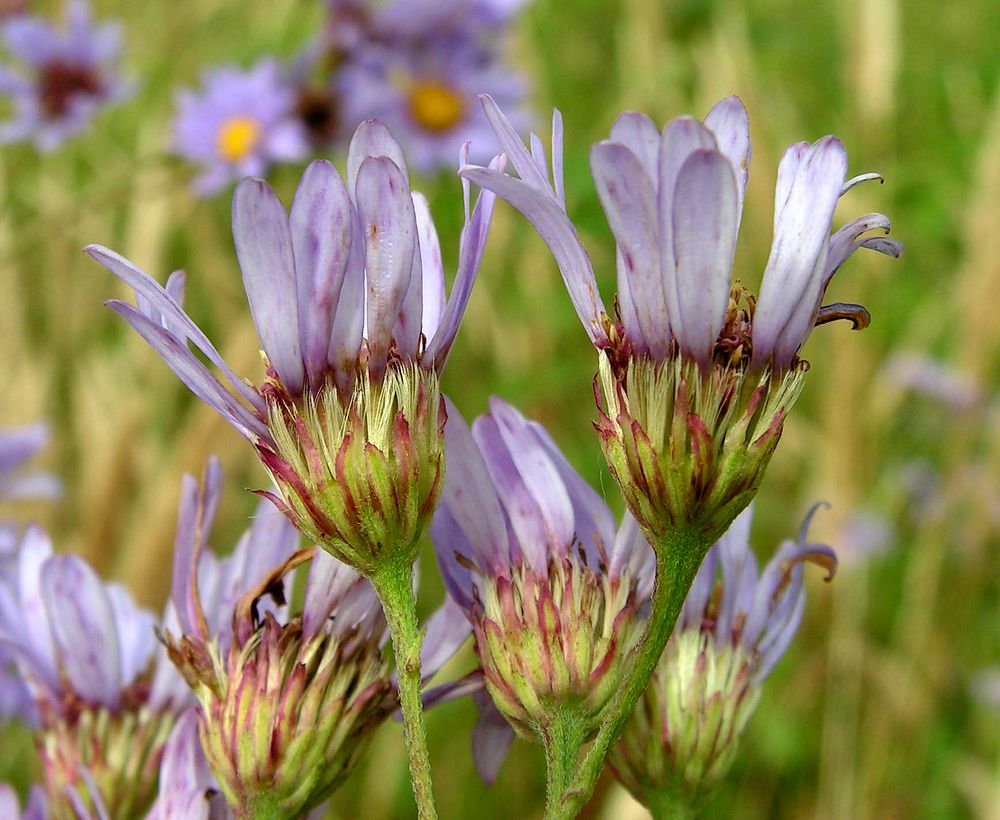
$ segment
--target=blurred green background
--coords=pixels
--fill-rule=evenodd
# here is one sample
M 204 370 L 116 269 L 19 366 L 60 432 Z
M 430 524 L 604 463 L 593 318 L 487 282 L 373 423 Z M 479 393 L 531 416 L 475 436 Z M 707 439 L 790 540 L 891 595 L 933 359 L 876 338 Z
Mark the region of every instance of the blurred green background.
M 900 261 L 860 253 L 836 276 L 827 301 L 861 301 L 874 315 L 871 329 L 855 335 L 842 323 L 817 330 L 803 352 L 813 367 L 758 498 L 753 545 L 764 560 L 818 498 L 832 502 L 812 530 L 842 553 L 842 571 L 829 587 L 811 576 L 805 620 L 748 727 L 737 764 L 705 817 L 931 818 L 1000 815 L 1000 715 L 970 694 L 973 674 L 1000 662 L 997 526 L 1000 521 L 1000 418 L 994 393 L 1000 359 L 1000 43 L 992 0 L 943 5 L 929 0 L 755 0 L 745 3 L 705 0 L 533 0 L 516 23 L 514 58 L 532 78 L 541 132 L 553 105 L 565 114 L 567 199 L 609 301 L 614 279 L 614 247 L 588 173 L 588 152 L 622 109 L 642 109 L 660 122 L 685 112 L 703 116 L 715 99 L 737 92 L 750 110 L 754 153 L 736 273 L 755 290 L 769 249 L 776 164 L 786 144 L 835 132 L 848 146 L 851 174 L 877 169 L 887 184 L 858 187 L 843 200 L 837 223 L 872 209 L 887 213 L 907 250 Z M 43 462 L 64 477 L 67 495 L 61 504 L 0 510 L 4 517 L 36 518 L 50 528 L 60 550 L 81 552 L 107 576 L 124 580 L 144 603 L 160 607 L 168 589 L 176 499 L 182 472 L 198 472 L 211 451 L 223 458 L 229 480 L 214 545 L 227 550 L 245 525 L 265 476 L 241 438 L 183 388 L 141 340 L 100 305 L 123 288 L 79 251 L 89 241 L 112 246 L 161 279 L 181 266 L 188 271 L 188 308 L 239 374 L 261 376 L 256 341 L 231 243 L 228 192 L 201 202 L 189 194 L 190 170 L 167 155 L 174 90 L 220 62 L 250 63 L 267 52 L 290 57 L 322 21 L 322 3 L 286 0 L 250 3 L 103 0 L 94 9 L 126 23 L 128 69 L 142 84 L 133 100 L 103 113 L 89 132 L 47 157 L 19 145 L 0 148 L 0 337 L 3 356 L 0 425 L 49 419 L 56 437 Z M 622 510 L 592 430 L 594 357 L 549 254 L 525 220 L 501 204 L 478 284 L 443 383 L 470 419 L 495 392 L 545 424 L 579 470 Z M 540 750 L 518 740 L 494 788 L 478 783 L 469 752 L 472 704 L 459 701 L 428 714 L 431 750 L 441 817 L 540 817 L 545 781 Z M 400 727 L 383 726 L 355 777 L 335 796 L 331 817 L 406 818 L 411 806 Z M 430 195 L 446 260 L 454 264 L 462 212 L 458 180 L 447 174 L 417 184 Z M 943 364 L 968 387 L 962 401 L 913 389 L 899 376 L 903 354 Z M 0 745 L 0 779 L 30 779 L 31 749 L 15 727 L 5 727 Z M 606 776 L 586 813 L 590 817 L 643 817 L 643 812 Z M 431 561 L 426 561 L 420 608 L 429 612 L 441 597 Z M 288 203 L 301 169 L 285 166 L 270 179 Z M 453 668 L 471 665 L 471 650 Z

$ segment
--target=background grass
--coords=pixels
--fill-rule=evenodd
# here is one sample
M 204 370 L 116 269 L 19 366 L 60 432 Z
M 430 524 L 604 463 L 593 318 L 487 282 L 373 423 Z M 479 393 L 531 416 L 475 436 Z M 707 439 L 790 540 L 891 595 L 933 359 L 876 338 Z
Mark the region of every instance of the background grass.
M 836 277 L 828 299 L 863 302 L 875 317 L 871 329 L 856 335 L 840 324 L 818 329 L 803 353 L 814 365 L 758 499 L 753 541 L 763 560 L 793 531 L 814 499 L 834 505 L 816 519 L 814 532 L 842 551 L 842 572 L 829 587 L 811 576 L 806 616 L 791 650 L 769 681 L 734 770 L 705 816 L 857 818 L 999 816 L 1000 716 L 970 696 L 970 675 L 1000 661 L 997 596 L 1000 442 L 995 386 L 1000 364 L 1000 105 L 995 7 L 987 0 L 942 6 L 930 0 L 753 0 L 747 3 L 706 0 L 533 0 L 518 22 L 514 48 L 518 64 L 533 77 L 538 112 L 560 106 L 565 122 L 568 208 L 589 248 L 607 299 L 613 289 L 613 246 L 588 173 L 588 150 L 626 107 L 645 110 L 660 122 L 687 111 L 702 116 L 718 97 L 738 92 L 750 108 L 754 154 L 736 273 L 755 289 L 769 248 L 776 163 L 786 144 L 835 132 L 849 147 L 851 173 L 880 170 L 888 182 L 855 189 L 840 206 L 838 222 L 871 209 L 888 213 L 908 250 L 899 262 L 860 253 Z M 212 65 L 294 53 L 322 18 L 318 1 L 198 2 L 95 2 L 98 13 L 122 17 L 127 30 L 127 67 L 142 84 L 134 100 L 103 113 L 90 132 L 49 157 L 13 145 L 0 150 L 0 331 L 3 384 L 0 424 L 50 419 L 56 438 L 44 460 L 66 480 L 66 499 L 57 505 L 0 510 L 5 515 L 42 520 L 62 550 L 79 552 L 150 605 L 162 605 L 169 581 L 175 507 L 181 472 L 197 472 L 211 451 L 223 458 L 229 481 L 214 541 L 226 550 L 246 524 L 255 499 L 238 488 L 263 486 L 264 475 L 240 437 L 186 392 L 142 342 L 100 305 L 122 288 L 79 251 L 89 241 L 111 245 L 162 279 L 176 267 L 188 270 L 188 308 L 238 372 L 254 378 L 261 367 L 230 238 L 228 194 L 200 202 L 189 194 L 190 170 L 167 156 L 173 91 Z M 500 205 L 481 274 L 444 385 L 468 418 L 482 411 L 493 392 L 545 423 L 580 471 L 622 509 L 592 431 L 594 358 L 549 255 L 525 221 Z M 472 706 L 455 702 L 428 715 L 439 807 L 442 817 L 539 816 L 545 781 L 540 750 L 518 741 L 492 790 L 476 780 L 469 751 Z M 406 817 L 411 806 L 399 726 L 382 728 L 358 772 L 334 799 L 332 816 Z M 903 352 L 934 358 L 972 381 L 978 397 L 960 407 L 902 387 L 887 364 Z M 458 182 L 448 174 L 420 182 L 431 197 L 446 259 L 454 264 L 461 213 Z M 2 728 L 0 777 L 30 778 L 31 755 L 17 728 Z M 593 817 L 643 816 L 608 777 L 587 811 Z M 287 203 L 301 169 L 285 167 L 271 179 Z M 428 564 L 421 604 L 428 611 L 441 594 Z M 875 530 L 883 533 L 875 555 L 865 549 Z

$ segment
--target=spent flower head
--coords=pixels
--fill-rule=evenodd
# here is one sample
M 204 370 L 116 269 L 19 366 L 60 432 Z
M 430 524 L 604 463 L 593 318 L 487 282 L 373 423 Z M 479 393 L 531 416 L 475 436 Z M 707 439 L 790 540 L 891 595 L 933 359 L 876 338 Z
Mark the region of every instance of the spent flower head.
M 599 385 L 604 398 L 598 428 L 608 463 L 622 488 L 630 508 L 654 543 L 669 530 L 688 526 L 717 538 L 753 497 L 782 430 L 783 421 L 799 391 L 806 364 L 797 353 L 814 325 L 838 318 L 850 318 L 858 328 L 868 324 L 868 312 L 856 305 L 820 306 L 830 278 L 856 249 L 865 248 L 895 256 L 902 250 L 898 242 L 870 232 L 889 232 L 889 219 L 881 214 L 866 214 L 830 235 L 834 211 L 840 196 L 860 182 L 881 177 L 868 173 L 845 181 L 847 158 L 843 144 L 833 136 L 789 147 L 779 165 L 772 246 L 758 300 L 731 276 L 750 157 L 749 121 L 741 100 L 733 96 L 717 103 L 703 122 L 690 117 L 676 118 L 661 131 L 644 115 L 632 112 L 619 116 L 608 139 L 592 147 L 592 174 L 616 242 L 618 268 L 616 310 L 610 315 L 601 299 L 591 263 L 566 212 L 562 173 L 562 120 L 556 110 L 552 130 L 552 182 L 541 141 L 532 135 L 530 152 L 493 101 L 484 96 L 484 108 L 519 178 L 481 167 L 464 167 L 462 175 L 507 199 L 532 222 L 555 256 L 573 303 L 599 355 Z
M 104 806 L 114 816 L 132 816 L 146 810 L 155 796 L 160 753 L 177 713 L 189 700 L 182 683 L 154 639 L 155 615 L 138 607 L 121 585 L 104 583 L 80 557 L 53 554 L 50 540 L 39 527 L 28 527 L 17 546 L 15 563 L 0 576 L 0 645 L 8 652 L 33 701 L 37 719 L 36 742 L 41 759 L 50 815 L 57 817 L 76 817 L 78 806 Z
M 317 161 L 307 167 L 289 215 L 274 192 L 261 180 L 244 180 L 233 199 L 233 233 L 248 299 L 266 359 L 267 377 L 257 388 L 237 378 L 172 294 L 121 256 L 92 245 L 87 252 L 137 291 L 137 306 L 114 300 L 107 303 L 149 342 L 187 386 L 251 441 L 281 494 L 272 498 L 306 536 L 367 576 L 391 550 L 411 559 L 439 492 L 443 466 L 444 409 L 437 384 L 465 309 L 486 239 L 493 206 L 493 194 L 483 193 L 470 214 L 468 185 L 464 183 L 466 214 L 452 296 L 446 300 L 440 248 L 425 198 L 411 191 L 401 150 L 384 125 L 373 120 L 359 127 L 350 145 L 346 183 L 329 162 Z M 191 341 L 222 374 L 220 380 L 187 345 Z
M 653 553 L 629 519 L 616 534 L 613 515 L 601 497 L 577 474 L 542 427 L 524 418 L 516 409 L 494 397 L 489 413 L 477 419 L 470 430 L 455 409 L 450 407 L 446 433 L 449 465 L 441 501 L 432 525 L 432 537 L 447 588 L 471 621 L 485 684 L 497 708 L 521 735 L 548 745 L 557 722 L 572 712 L 583 742 L 598 725 L 603 710 L 620 681 L 622 663 L 638 635 L 636 610 L 649 596 L 653 581 Z M 486 749 L 476 749 L 476 760 L 500 764 Z M 495 732 L 483 732 L 484 738 L 496 743 Z
M 749 542 L 752 507 L 745 510 L 709 552 L 686 598 L 682 612 L 645 693 L 608 758 L 614 772 L 635 797 L 653 810 L 680 798 L 690 806 L 700 803 L 726 774 L 736 754 L 739 739 L 759 700 L 762 684 L 787 649 L 799 625 L 805 602 L 804 562 L 809 561 L 826 568 L 828 581 L 836 570 L 837 558 L 828 547 L 807 542 L 807 529 L 815 508 L 808 515 L 795 541 L 785 541 L 760 573 Z
M 284 816 L 296 816 L 319 804 L 347 778 L 377 727 L 398 707 L 391 667 L 381 650 L 386 634 L 385 620 L 373 587 L 361 575 L 321 550 L 298 550 L 299 534 L 271 504 L 261 501 L 251 526 L 228 557 L 218 558 L 204 547 L 216 513 L 222 483 L 219 463 L 212 460 L 201 485 L 190 476 L 185 478 L 176 544 L 172 599 L 177 615 L 176 625 L 163 633 L 170 655 L 200 702 L 199 733 L 207 765 L 231 809 L 239 816 L 266 806 Z M 467 627 L 431 622 L 426 650 L 426 672 L 432 675 L 466 637 Z M 160 796 L 169 801 L 191 800 L 202 807 L 208 782 L 202 773 L 187 779 Z M 293 603 L 294 578 L 297 568 L 311 559 L 301 607 Z
M 14 111 L 14 117 L 0 125 L 0 142 L 32 141 L 40 151 L 52 151 L 68 138 L 83 130 L 100 109 L 124 99 L 131 93 L 132 85 L 121 77 L 118 66 L 121 49 L 120 25 L 116 22 L 96 24 L 92 21 L 90 5 L 86 0 L 69 0 L 66 6 L 67 17 L 65 26 L 58 26 L 41 17 L 25 15 L 16 16 L 3 23 L 2 36 L 8 50 L 20 64 L 14 68 L 0 67 L 0 95 L 10 98 Z
M 185 90 L 177 94 L 177 113 L 174 123 L 174 149 L 176 154 L 200 165 L 203 171 L 194 183 L 196 192 L 205 195 L 213 193 L 231 182 L 250 176 L 263 176 L 272 163 L 300 160 L 308 154 L 309 146 L 305 129 L 296 115 L 297 96 L 275 60 L 264 60 L 246 71 L 231 67 L 216 68 L 205 74 L 199 91 Z

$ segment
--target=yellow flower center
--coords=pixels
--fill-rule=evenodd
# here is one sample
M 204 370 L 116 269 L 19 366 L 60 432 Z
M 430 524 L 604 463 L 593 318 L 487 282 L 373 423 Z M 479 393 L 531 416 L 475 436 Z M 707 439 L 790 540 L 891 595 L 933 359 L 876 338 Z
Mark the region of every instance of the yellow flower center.
M 431 132 L 445 132 L 457 125 L 465 113 L 465 100 L 454 90 L 438 81 L 417 82 L 412 88 L 409 98 L 409 108 L 411 116 L 421 126 Z
M 243 160 L 253 151 L 257 144 L 260 136 L 260 125 L 258 121 L 252 118 L 244 116 L 234 116 L 229 118 L 223 123 L 218 135 L 217 144 L 220 155 L 229 162 L 238 162 Z

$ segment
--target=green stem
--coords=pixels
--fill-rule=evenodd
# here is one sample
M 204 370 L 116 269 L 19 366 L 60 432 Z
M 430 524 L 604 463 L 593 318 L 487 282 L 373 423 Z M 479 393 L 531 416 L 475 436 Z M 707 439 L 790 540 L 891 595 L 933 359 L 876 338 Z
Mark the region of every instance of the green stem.
M 399 695 L 413 791 L 420 820 L 435 820 L 436 816 L 420 689 L 421 685 L 420 651 L 423 638 L 417 620 L 415 599 L 413 591 L 413 566 L 409 563 L 402 564 L 390 561 L 376 570 L 370 579 L 381 601 L 392 641 L 397 671 Z
M 704 556 L 715 540 L 712 534 L 688 527 L 672 530 L 658 540 L 655 546 L 657 570 L 649 617 L 644 632 L 631 654 L 624 681 L 609 705 L 595 740 L 588 749 L 571 788 L 564 793 L 561 811 L 556 817 L 574 818 L 589 799 L 603 768 L 608 753 L 620 734 L 646 688 L 667 643 Z
M 586 739 L 586 725 L 578 709 L 570 708 L 557 713 L 551 725 L 542 730 L 542 740 L 545 751 L 547 776 L 545 818 L 555 818 L 560 816 L 562 798 L 565 792 L 571 787 L 576 770 L 580 751 Z
M 655 820 L 692 820 L 698 815 L 694 805 L 689 798 L 678 791 L 668 787 L 657 790 L 652 790 L 645 795 L 646 805 Z
M 269 799 L 266 795 L 258 795 L 254 798 L 244 801 L 243 805 L 234 808 L 234 813 L 237 820 L 280 820 L 287 815 L 286 811 L 273 800 Z

